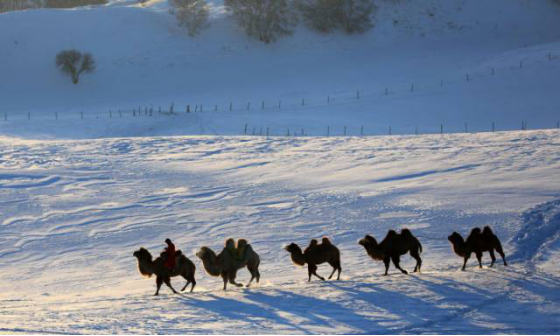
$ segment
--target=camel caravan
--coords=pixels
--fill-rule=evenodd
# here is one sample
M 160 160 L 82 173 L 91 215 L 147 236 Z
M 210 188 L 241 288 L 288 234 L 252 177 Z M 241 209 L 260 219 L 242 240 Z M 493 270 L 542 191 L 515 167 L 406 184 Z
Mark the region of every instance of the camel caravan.
M 235 281 L 239 270 L 246 268 L 252 276 L 246 287 L 250 286 L 253 281 L 260 282 L 260 275 L 259 270 L 260 258 L 246 239 L 233 240 L 229 237 L 219 255 L 208 247 L 204 246 L 195 254 L 202 262 L 204 268 L 209 275 L 223 278 L 223 290 L 227 289 L 228 283 L 237 287 L 244 287 Z M 191 285 L 190 292 L 196 287 L 195 275 L 196 265 L 179 250 L 176 250 L 170 239 L 166 239 L 167 246 L 163 252 L 154 260 L 150 252 L 143 247 L 133 253 L 138 262 L 138 268 L 141 274 L 148 277 L 156 274 L 157 297 L 163 282 L 175 293 L 179 293 L 171 286 L 171 278 L 181 276 L 187 281 L 181 291 Z M 357 242 L 373 260 L 383 261 L 385 268 L 384 276 L 387 276 L 391 261 L 404 275 L 409 273 L 400 267 L 400 258 L 407 253 L 417 261 L 413 272 L 421 272 L 422 260 L 420 256 L 423 250 L 420 241 L 407 229 L 402 229 L 400 233 L 390 229 L 385 237 L 379 244 L 374 237 L 367 235 Z M 307 265 L 309 283 L 314 275 L 325 282 L 325 278 L 317 274 L 318 265 L 328 263 L 332 268 L 329 280 L 337 273 L 336 280 L 340 280 L 341 270 L 340 250 L 326 237 L 322 237 L 321 242 L 314 238 L 304 250 L 294 242 L 284 248 L 290 255 L 291 259 L 295 265 L 302 266 Z M 494 250 L 500 255 L 506 267 L 507 264 L 500 240 L 487 225 L 483 230 L 476 228 L 472 229 L 470 234 L 465 241 L 459 233 L 453 232 L 448 238 L 454 253 L 463 258 L 463 272 L 470 257 L 474 252 L 479 264 L 482 269 L 482 256 L 484 252 L 489 252 L 491 259 L 491 268 L 496 260 Z

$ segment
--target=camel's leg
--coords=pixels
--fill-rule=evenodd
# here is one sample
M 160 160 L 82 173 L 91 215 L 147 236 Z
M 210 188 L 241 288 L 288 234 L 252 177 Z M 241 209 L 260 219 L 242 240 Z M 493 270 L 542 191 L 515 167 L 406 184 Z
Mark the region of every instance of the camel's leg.
M 155 294 L 153 295 L 157 296 L 159 295 L 159 291 L 163 282 L 162 278 L 158 276 L 156 278 L 156 283 L 157 289 Z
M 417 249 L 410 251 L 410 254 L 416 261 L 417 262 L 415 267 L 414 272 L 420 272 L 421 270 L 422 260 L 419 254 L 419 250 Z
M 501 243 L 500 245 L 499 241 L 496 247 L 496 250 L 501 257 L 503 261 L 504 265 L 504 266 L 508 266 L 506 260 L 505 255 L 502 248 Z
M 310 274 L 309 279 L 311 279 L 311 275 L 314 275 L 323 281 L 325 281 L 325 279 L 316 273 L 316 272 L 318 268 L 317 266 L 313 264 L 309 264 L 308 267 Z
M 182 287 L 181 292 L 185 291 L 185 290 L 188 286 L 190 283 L 190 281 L 187 281 L 183 288 Z
M 171 289 L 173 293 L 177 294 L 178 292 L 173 288 L 171 284 L 170 279 L 169 277 L 165 277 L 163 280 L 166 285 Z
M 338 280 L 340 280 L 340 276 L 341 270 L 340 261 L 335 260 L 336 261 L 331 262 L 330 260 L 329 263 L 333 268 L 333 270 L 331 274 L 328 278 L 330 280 L 333 276 L 336 271 L 338 271 L 337 281 Z
M 231 272 L 230 272 L 228 276 L 229 280 L 229 283 L 234 285 L 238 287 L 243 287 L 243 285 L 239 283 L 235 282 L 236 274 L 237 273 L 233 271 Z
M 494 267 L 493 266 L 496 260 L 495 254 L 494 253 L 494 249 L 492 248 L 490 248 L 489 253 L 491 258 L 491 262 L 490 267 Z
M 395 267 L 403 273 L 406 274 L 408 274 L 408 272 L 400 267 L 400 256 L 398 255 L 393 255 L 391 258 Z
M 251 278 L 249 282 L 246 286 L 247 287 L 249 287 L 254 279 L 256 278 L 258 273 L 258 269 L 257 269 L 253 266 L 247 265 L 247 269 L 248 269 L 251 275 Z
M 187 282 L 183 288 L 182 288 L 181 292 L 183 292 L 188 286 L 190 284 L 192 285 L 191 288 L 190 292 L 192 292 L 196 283 L 195 278 L 194 280 L 194 275 L 182 275 L 185 280 L 187 280 Z
M 224 284 L 223 288 L 224 292 L 227 288 L 227 282 L 228 278 L 226 273 L 224 271 L 221 275 L 221 276 L 223 280 L 223 284 Z
M 383 260 L 383 261 L 385 265 L 385 274 L 383 275 L 387 276 L 388 275 L 388 271 L 390 266 L 390 256 L 385 256 Z
M 482 268 L 482 252 L 478 251 L 476 252 L 475 253 L 476 257 L 479 263 L 479 268 Z
M 467 253 L 465 253 L 464 259 L 464 263 L 462 269 L 462 271 L 465 271 L 466 266 L 467 262 L 470 257 L 471 253 L 469 252 Z

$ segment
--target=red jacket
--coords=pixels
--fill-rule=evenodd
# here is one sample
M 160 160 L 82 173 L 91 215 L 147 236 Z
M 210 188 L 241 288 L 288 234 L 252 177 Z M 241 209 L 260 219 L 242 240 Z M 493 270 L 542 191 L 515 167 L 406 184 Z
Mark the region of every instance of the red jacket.
M 169 269 L 172 270 L 175 268 L 175 251 L 176 251 L 175 247 L 173 243 L 168 243 L 168 245 L 166 249 L 165 249 L 167 253 L 167 260 L 166 260 L 164 265 Z

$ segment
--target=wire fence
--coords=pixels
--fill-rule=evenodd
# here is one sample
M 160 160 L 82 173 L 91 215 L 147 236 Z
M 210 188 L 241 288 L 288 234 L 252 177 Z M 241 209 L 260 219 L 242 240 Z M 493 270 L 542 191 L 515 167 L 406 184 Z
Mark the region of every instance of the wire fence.
M 494 66 L 483 70 L 465 73 L 463 77 L 458 76 L 453 78 L 441 79 L 428 83 L 411 83 L 407 85 L 403 82 L 380 89 L 345 91 L 325 95 L 321 98 L 296 98 L 281 100 L 263 99 L 258 102 L 248 101 L 242 103 L 231 101 L 227 103 L 213 104 L 181 104 L 181 107 L 173 103 L 166 107 L 150 105 L 123 109 L 110 109 L 105 112 L 60 112 L 56 111 L 49 115 L 43 112 L 11 113 L 5 112 L 0 115 L 0 121 L 65 120 L 115 119 L 138 118 L 171 118 L 183 115 L 214 113 L 235 113 L 244 112 L 245 116 L 238 116 L 250 119 L 246 114 L 252 116 L 272 110 L 278 111 L 289 110 L 305 110 L 342 107 L 357 103 L 366 104 L 381 99 L 390 99 L 411 97 L 419 93 L 440 90 L 451 85 L 463 85 L 485 78 L 498 76 L 509 71 L 520 71 L 531 65 L 542 64 L 560 60 L 560 55 L 556 55 L 550 52 L 536 54 L 531 58 L 521 58 L 498 67 Z M 340 135 L 345 136 L 359 136 L 389 134 L 418 134 L 449 133 L 508 130 L 527 130 L 529 125 L 527 120 L 519 120 L 516 126 L 510 123 L 506 125 L 499 125 L 494 121 L 489 121 L 484 125 L 478 124 L 471 128 L 467 122 L 460 126 L 456 124 L 451 127 L 443 123 L 426 127 L 426 125 L 407 126 L 389 125 L 384 126 L 378 125 L 373 129 L 367 125 L 352 126 L 338 125 L 328 125 L 321 130 L 314 127 L 306 131 L 305 127 L 275 127 L 267 125 L 259 125 L 249 122 L 242 123 L 238 134 L 266 136 L 309 136 L 313 135 L 320 136 Z M 533 128 L 560 128 L 560 114 L 558 120 L 549 122 L 545 125 L 541 123 Z

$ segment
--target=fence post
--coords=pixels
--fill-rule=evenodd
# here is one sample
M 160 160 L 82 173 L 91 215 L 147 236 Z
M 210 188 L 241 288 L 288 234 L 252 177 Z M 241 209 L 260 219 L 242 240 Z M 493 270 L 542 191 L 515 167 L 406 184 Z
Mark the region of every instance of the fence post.
M 110 118 L 112 118 L 112 110 L 110 110 L 110 112 L 109 115 L 110 113 Z
M 359 91 L 357 91 L 357 99 L 359 99 L 360 98 Z
M 287 136 L 290 136 L 290 131 L 288 127 L 287 132 Z
M 119 117 L 122 118 L 122 113 L 120 109 L 119 112 Z
M 440 86 L 443 87 L 443 79 L 441 79 L 440 82 Z
M 250 110 L 250 102 L 248 102 L 247 105 L 247 110 Z
M 218 105 L 215 105 L 215 112 L 219 111 L 218 110 Z
M 58 114 L 55 110 L 55 120 L 58 120 Z
M 344 134 L 342 135 L 346 136 L 347 131 L 347 127 L 345 125 L 344 128 Z
M 136 115 L 136 111 L 137 110 L 133 109 L 133 117 L 137 116 Z
M 387 97 L 388 93 L 388 88 L 386 88 L 385 90 L 385 94 Z
M 259 134 L 261 137 L 263 132 L 262 131 L 262 127 L 261 125 Z
M 548 54 L 548 59 L 549 61 L 553 59 L 552 58 L 550 51 Z
M 495 124 L 496 123 L 492 122 L 492 132 L 495 132 Z
M 265 105 L 264 101 L 263 100 L 261 107 L 261 109 L 264 109 Z
M 330 103 L 330 96 L 327 96 L 327 103 Z
M 364 135 L 363 130 L 364 130 L 364 126 L 362 124 L 361 129 L 361 131 L 360 132 L 362 136 Z
M 495 74 L 495 68 L 493 67 L 491 73 L 493 77 Z
M 32 113 L 28 112 L 28 120 L 32 119 L 31 118 L 31 114 Z
M 246 124 L 245 123 L 244 134 L 247 134 L 247 129 L 248 125 Z
M 255 135 L 256 133 L 255 134 L 256 130 L 254 126 L 253 128 L 252 135 Z
M 279 100 L 278 107 L 279 108 L 281 108 L 281 100 Z
M 161 114 L 161 106 L 159 106 L 158 113 Z
M 520 68 L 523 68 L 523 61 L 520 61 Z
M 465 133 L 468 133 L 468 127 L 466 126 L 468 126 L 466 122 L 465 123 L 464 125 L 465 129 Z
M 186 110 L 187 113 L 190 113 L 190 105 L 187 105 Z
M 411 87 L 411 92 L 414 92 L 414 84 L 412 84 Z
M 201 103 L 200 108 L 200 112 L 203 112 L 203 106 Z
M 440 134 L 443 134 L 443 124 L 441 124 L 440 127 Z
M 466 74 L 466 81 L 469 82 L 469 74 Z
M 330 136 L 330 126 L 327 126 L 327 137 Z
M 232 102 L 230 102 L 229 109 L 231 112 L 232 110 Z
M 418 129 L 416 125 L 415 128 L 415 134 L 418 135 Z
M 305 135 L 304 130 L 302 127 L 301 132 L 301 136 L 304 136 Z
M 266 133 L 266 137 L 268 140 L 269 136 L 269 129 L 271 128 L 267 127 Z
M 83 119 L 83 111 L 80 112 L 81 116 L 81 119 Z
M 302 98 L 302 106 L 306 105 L 305 104 L 305 98 Z
M 195 112 L 198 112 L 198 105 L 199 104 L 195 105 Z
M 393 127 L 389 126 L 389 135 L 392 135 L 392 128 Z

